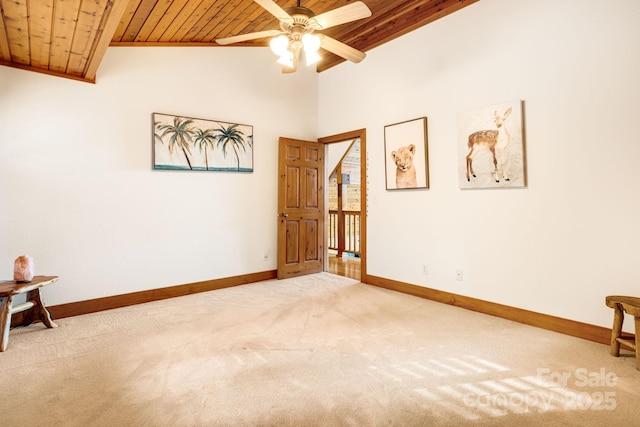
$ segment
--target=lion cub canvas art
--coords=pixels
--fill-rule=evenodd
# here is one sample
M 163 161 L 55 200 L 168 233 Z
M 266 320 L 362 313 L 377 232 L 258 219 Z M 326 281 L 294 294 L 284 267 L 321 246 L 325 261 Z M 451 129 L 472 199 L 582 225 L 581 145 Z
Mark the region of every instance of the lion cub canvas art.
M 415 119 L 384 126 L 385 160 L 385 178 L 387 190 L 398 190 L 429 188 L 428 171 L 427 117 L 422 117 Z
M 417 183 L 416 170 L 414 164 L 414 157 L 416 149 L 415 144 L 410 144 L 407 146 L 403 146 L 391 152 L 391 156 L 396 166 L 396 188 L 417 188 Z

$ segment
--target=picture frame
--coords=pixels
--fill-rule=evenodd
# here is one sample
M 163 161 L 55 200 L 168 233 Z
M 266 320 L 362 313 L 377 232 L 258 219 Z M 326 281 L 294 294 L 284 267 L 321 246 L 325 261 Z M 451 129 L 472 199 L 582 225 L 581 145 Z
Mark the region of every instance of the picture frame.
M 160 113 L 152 113 L 153 156 L 152 156 L 153 170 L 212 171 L 253 172 L 253 126 L 212 120 Z
M 458 168 L 459 188 L 464 189 L 513 188 L 526 187 L 525 141 L 523 109 L 524 101 L 520 100 L 516 100 L 459 113 L 457 117 L 458 139 Z
M 418 118 L 384 126 L 385 170 L 386 190 L 395 190 L 429 188 L 428 152 L 427 117 Z

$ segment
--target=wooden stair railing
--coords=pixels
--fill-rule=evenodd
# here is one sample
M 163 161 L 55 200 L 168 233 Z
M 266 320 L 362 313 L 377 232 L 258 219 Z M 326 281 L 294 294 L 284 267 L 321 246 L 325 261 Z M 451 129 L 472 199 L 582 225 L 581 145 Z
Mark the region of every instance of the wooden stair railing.
M 360 256 L 360 211 L 342 211 L 342 215 L 337 211 L 329 210 L 328 227 L 328 248 L 337 251 L 340 257 L 345 252 Z

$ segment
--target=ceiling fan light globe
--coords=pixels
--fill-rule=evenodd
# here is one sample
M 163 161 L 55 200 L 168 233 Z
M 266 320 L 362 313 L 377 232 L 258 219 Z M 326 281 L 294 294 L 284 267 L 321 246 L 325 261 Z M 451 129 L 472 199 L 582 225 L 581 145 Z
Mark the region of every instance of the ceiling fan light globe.
M 272 39 L 269 44 L 271 49 L 277 56 L 281 57 L 287 53 L 289 43 L 289 39 L 285 35 L 281 35 Z
M 293 68 L 293 56 L 292 52 L 287 51 L 282 55 L 281 55 L 277 61 L 277 63 L 290 68 Z
M 306 64 L 308 66 L 315 64 L 321 60 L 323 58 L 315 51 L 309 51 L 305 50 L 305 54 Z
M 302 42 L 306 53 L 307 52 L 316 52 L 320 49 L 321 41 L 319 37 L 315 35 L 308 33 L 302 37 Z

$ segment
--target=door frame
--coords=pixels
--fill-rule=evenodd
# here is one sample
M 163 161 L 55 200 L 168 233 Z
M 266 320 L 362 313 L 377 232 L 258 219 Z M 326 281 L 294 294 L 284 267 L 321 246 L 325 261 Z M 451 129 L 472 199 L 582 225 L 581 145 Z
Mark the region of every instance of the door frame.
M 366 235 L 367 213 L 367 176 L 366 172 L 367 168 L 366 143 L 366 129 L 364 128 L 348 132 L 325 137 L 317 139 L 319 143 L 326 144 L 336 143 L 354 139 L 360 139 L 360 189 L 361 193 L 360 210 L 360 239 L 361 277 L 360 281 L 366 284 L 368 280 L 367 271 L 367 243 Z M 328 246 L 328 237 L 325 231 L 324 236 L 324 250 L 326 255 Z M 328 193 L 326 190 L 329 177 L 326 176 L 329 172 L 325 171 L 325 179 L 324 185 L 325 189 L 325 200 Z M 324 258 L 324 271 L 328 271 L 328 262 L 327 255 Z M 324 203 L 325 219 L 328 214 L 328 203 Z

